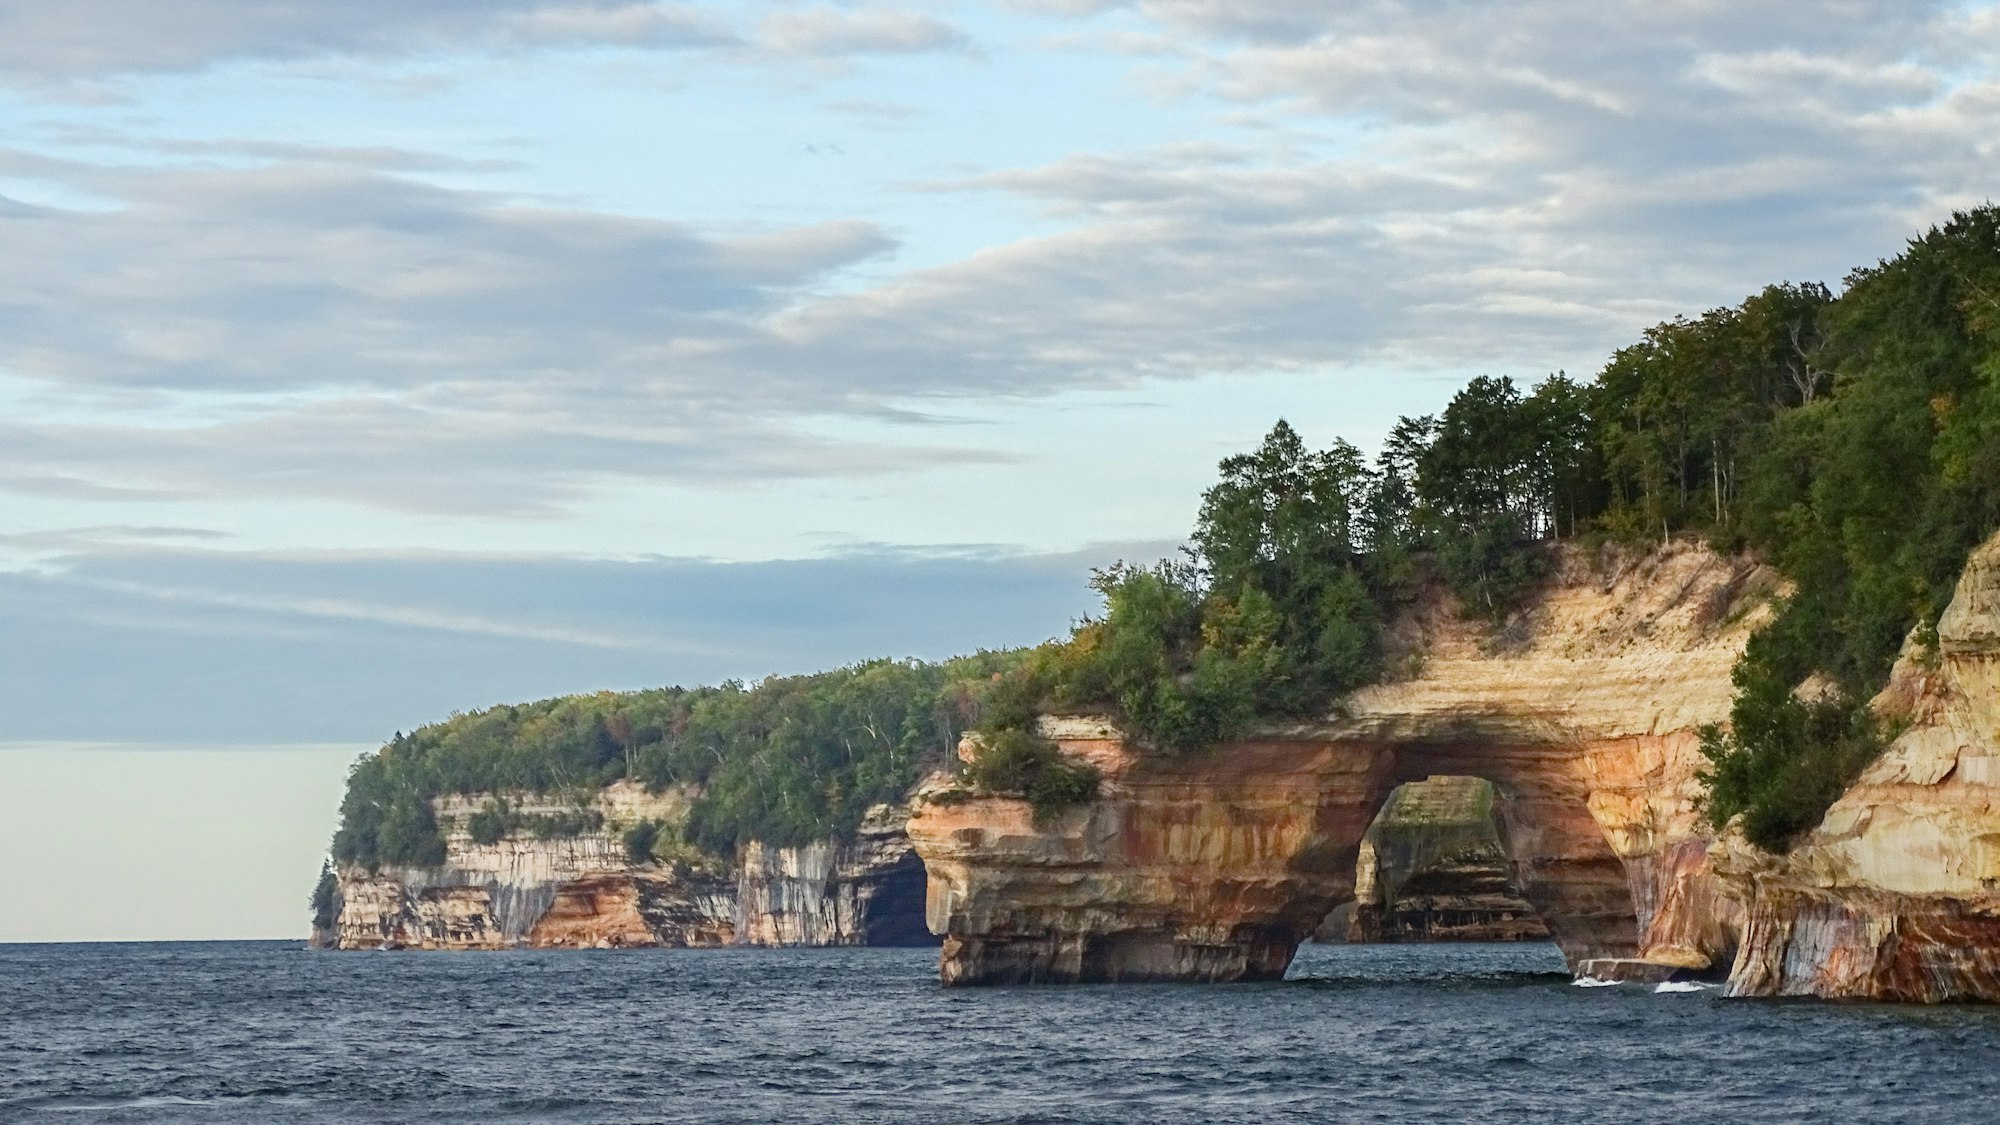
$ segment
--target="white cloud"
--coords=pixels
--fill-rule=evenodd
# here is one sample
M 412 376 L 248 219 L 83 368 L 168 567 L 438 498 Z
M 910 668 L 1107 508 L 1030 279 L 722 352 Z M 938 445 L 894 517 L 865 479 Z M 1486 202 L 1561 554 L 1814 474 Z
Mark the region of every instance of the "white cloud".
M 919 52 L 960 49 L 969 45 L 965 32 L 935 17 L 911 11 L 881 7 L 844 8 L 817 6 L 797 11 L 780 11 L 765 18 L 759 26 L 758 41 L 764 46 L 785 54 L 808 56 L 842 56 L 862 54 Z
M 912 417 L 937 399 L 990 399 L 1222 372 L 1377 368 L 1585 369 L 1655 319 L 1727 300 L 1771 280 L 1834 279 L 2000 179 L 2000 90 L 1979 68 L 1997 38 L 1991 10 L 1871 0 L 1750 9 L 1717 2 L 1472 4 L 1147 0 L 1107 21 L 1177 42 L 1178 54 L 1141 65 L 1206 108 L 1219 103 L 1271 123 L 1223 141 L 1112 148 L 921 187 L 1021 199 L 1057 220 L 1056 230 L 901 274 L 884 267 L 896 243 L 880 226 L 838 218 L 744 235 L 425 184 L 426 155 L 392 148 L 141 139 L 163 158 L 230 157 L 236 165 L 117 166 L 0 150 L 0 176 L 50 183 L 90 207 L 0 201 L 0 369 L 34 391 L 0 432 L 0 486 L 50 493 L 333 497 L 422 510 L 547 513 L 614 479 L 689 480 L 863 473 L 989 457 L 964 437 L 944 447 L 847 443 L 814 436 L 827 416 Z M 932 18 L 874 6 L 764 6 L 737 50 L 814 53 L 963 46 L 964 39 Z M 656 5 L 523 3 L 494 7 L 448 4 L 425 9 L 431 21 L 506 19 L 615 39 L 668 11 Z M 363 42 L 352 29 L 319 37 L 323 50 Z M 1104 19 L 1111 4 L 1055 7 Z M 384 8 L 385 28 L 421 32 Z
M 346 54 L 404 55 L 453 46 L 483 47 L 556 42 L 605 42 L 676 46 L 714 45 L 731 39 L 728 29 L 695 6 L 670 3 L 632 3 L 613 0 L 347 0 L 340 3 L 241 3 L 236 0 L 67 0 L 54 4 L 28 0 L 5 0 L 0 3 L 0 74 L 21 82 L 51 83 L 148 71 L 191 70 L 229 59 L 293 59 Z
M 964 48 L 968 39 L 961 30 L 925 12 L 889 6 L 791 8 L 773 4 L 652 0 L 348 0 L 338 2 L 246 3 L 239 0 L 66 0 L 0 0 L 0 82 L 102 93 L 102 87 L 75 86 L 149 72 L 189 71 L 237 60 L 307 60 L 331 56 L 401 58 L 460 52 L 592 46 L 679 50 L 717 49 L 748 59 L 763 52 L 824 57 Z

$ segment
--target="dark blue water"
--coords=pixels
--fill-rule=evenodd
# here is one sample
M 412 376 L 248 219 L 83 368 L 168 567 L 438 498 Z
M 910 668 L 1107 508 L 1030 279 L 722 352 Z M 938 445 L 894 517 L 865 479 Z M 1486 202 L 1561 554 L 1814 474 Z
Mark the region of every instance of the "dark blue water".
M 282 942 L 0 947 L 0 1121 L 9 1122 L 820 1122 L 1613 1122 L 1982 1121 L 2000 1116 L 2000 1010 L 1729 1001 L 1710 993 L 1659 995 L 1639 986 L 1572 988 L 1548 946 L 1308 946 L 1286 984 L 1202 987 L 1134 986 L 944 990 L 936 986 L 932 950 L 866 950 L 312 954 Z

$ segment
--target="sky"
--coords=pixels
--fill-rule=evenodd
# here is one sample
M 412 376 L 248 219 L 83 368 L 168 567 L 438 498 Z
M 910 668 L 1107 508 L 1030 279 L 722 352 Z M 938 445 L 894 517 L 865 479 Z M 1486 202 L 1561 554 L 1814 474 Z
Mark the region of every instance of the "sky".
M 1313 442 L 1376 443 L 1398 416 L 1435 411 L 1471 375 L 1589 374 L 1652 322 L 1733 302 L 1773 281 L 1839 281 L 2000 184 L 2000 5 L 1916 0 L 1587 0 L 1133 0 L 934 1 L 362 0 L 245 5 L 235 0 L 0 0 L 0 636 L 0 808 L 13 832 L 0 882 L 0 940 L 296 935 L 347 761 L 392 733 L 462 710 L 580 690 L 713 681 L 1041 641 L 1091 609 L 1090 566 L 1173 551 L 1219 458 L 1249 447 L 1282 415 Z M 47 891 L 85 853 L 139 908 L 86 917 Z M 156 866 L 159 855 L 221 854 L 217 816 L 284 836 L 254 862 Z

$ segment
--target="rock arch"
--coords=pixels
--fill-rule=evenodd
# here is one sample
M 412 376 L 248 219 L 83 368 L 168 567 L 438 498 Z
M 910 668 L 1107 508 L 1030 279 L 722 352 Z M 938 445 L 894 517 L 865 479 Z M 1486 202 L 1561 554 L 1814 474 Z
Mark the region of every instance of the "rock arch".
M 1734 938 L 1733 907 L 1714 890 L 1697 809 L 1698 727 L 1725 718 L 1732 693 L 1729 672 L 1778 582 L 1767 570 L 1678 543 L 1609 575 L 1569 559 L 1562 577 L 1525 616 L 1504 652 L 1478 627 L 1445 619 L 1428 626 L 1420 675 L 1357 692 L 1332 721 L 1264 732 L 1208 753 L 1172 759 L 1136 751 L 1113 724 L 1089 717 L 1045 718 L 1042 729 L 1069 754 L 1095 762 L 1105 778 L 1099 799 L 1041 824 L 1022 800 L 960 791 L 945 781 L 919 800 L 908 831 L 929 872 L 928 922 L 945 939 L 940 968 L 945 983 L 1142 980 L 1205 981 L 1278 978 L 1298 945 L 1333 906 L 1350 897 L 1361 836 L 1395 785 L 1439 773 L 1485 777 L 1498 788 L 1500 820 L 1519 883 L 1574 969 L 1595 958 L 1643 959 L 1696 970 L 1725 964 Z
M 1282 977 L 1298 945 L 1332 908 L 1351 898 L 1359 842 L 1390 792 L 1403 782 L 1445 773 L 1487 778 L 1494 783 L 1499 824 L 1521 888 L 1570 962 L 1681 953 L 1680 962 L 1703 967 L 1723 954 L 1726 936 L 1680 950 L 1647 947 L 1646 935 L 1671 938 L 1683 919 L 1658 927 L 1659 877 L 1676 873 L 1657 854 L 1628 847 L 1652 842 L 1622 823 L 1609 832 L 1597 814 L 1647 802 L 1623 784 L 1667 749 L 1639 739 L 1608 747 L 1550 744 L 1363 741 L 1311 729 L 1230 746 L 1225 769 L 1214 759 L 1156 764 L 1130 752 L 1115 730 L 1070 719 L 1053 731 L 1068 752 L 1096 760 L 1107 776 L 1104 798 L 1040 826 L 1022 802 L 993 797 L 926 803 L 911 823 L 911 835 L 930 870 L 930 924 L 946 936 L 941 972 L 947 983 L 1148 980 L 1215 981 Z

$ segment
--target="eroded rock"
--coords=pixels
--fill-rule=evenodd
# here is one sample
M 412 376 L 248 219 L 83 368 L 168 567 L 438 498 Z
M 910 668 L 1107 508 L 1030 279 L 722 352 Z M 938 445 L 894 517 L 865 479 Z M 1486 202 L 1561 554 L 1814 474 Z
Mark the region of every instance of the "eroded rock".
M 1800 995 L 1906 1001 L 2000 1000 L 2000 535 L 1974 553 L 1940 622 L 1935 655 L 1909 644 L 1875 705 L 1879 713 L 1906 727 L 1787 856 L 1773 857 L 1730 835 L 1718 848 L 1716 866 L 1729 888 L 1747 907 L 1741 950 L 1728 985 L 1732 995 Z
M 655 794 L 623 780 L 596 794 L 588 808 L 602 815 L 602 827 L 574 835 L 542 838 L 516 833 L 486 845 L 474 840 L 467 827 L 471 815 L 487 803 L 487 795 L 449 796 L 433 803 L 446 843 L 446 862 L 437 868 L 340 869 L 332 927 L 313 933 L 316 947 L 350 949 L 442 949 L 692 947 L 731 945 L 843 945 L 931 943 L 921 921 L 921 868 L 902 829 L 905 806 L 877 806 L 852 839 L 781 848 L 750 841 L 730 860 L 695 855 L 668 863 L 633 863 L 622 844 L 625 830 L 643 819 L 677 824 L 685 815 L 690 794 L 676 790 Z M 518 793 L 507 795 L 511 808 L 528 816 L 575 812 L 576 805 Z
M 1398 643 L 1422 662 L 1413 678 L 1359 690 L 1330 721 L 1272 730 L 1206 753 L 1171 759 L 1135 749 L 1112 724 L 1086 717 L 1046 718 L 1043 731 L 1067 753 L 1097 764 L 1104 777 L 1099 799 L 1038 825 L 1024 801 L 941 786 L 920 795 L 909 831 L 930 872 L 929 923 L 945 940 L 940 972 L 944 982 L 1272 979 L 1283 974 L 1298 944 L 1335 905 L 1351 898 L 1360 839 L 1397 784 L 1444 773 L 1486 778 L 1497 787 L 1496 811 L 1518 885 L 1570 960 L 1650 955 L 1655 944 L 1683 962 L 1709 964 L 1729 954 L 1729 905 L 1716 897 L 1696 809 L 1699 726 L 1726 718 L 1733 691 L 1728 674 L 1781 584 L 1770 570 L 1677 543 L 1606 573 L 1565 551 L 1561 578 L 1501 637 L 1434 604 L 1396 624 Z

